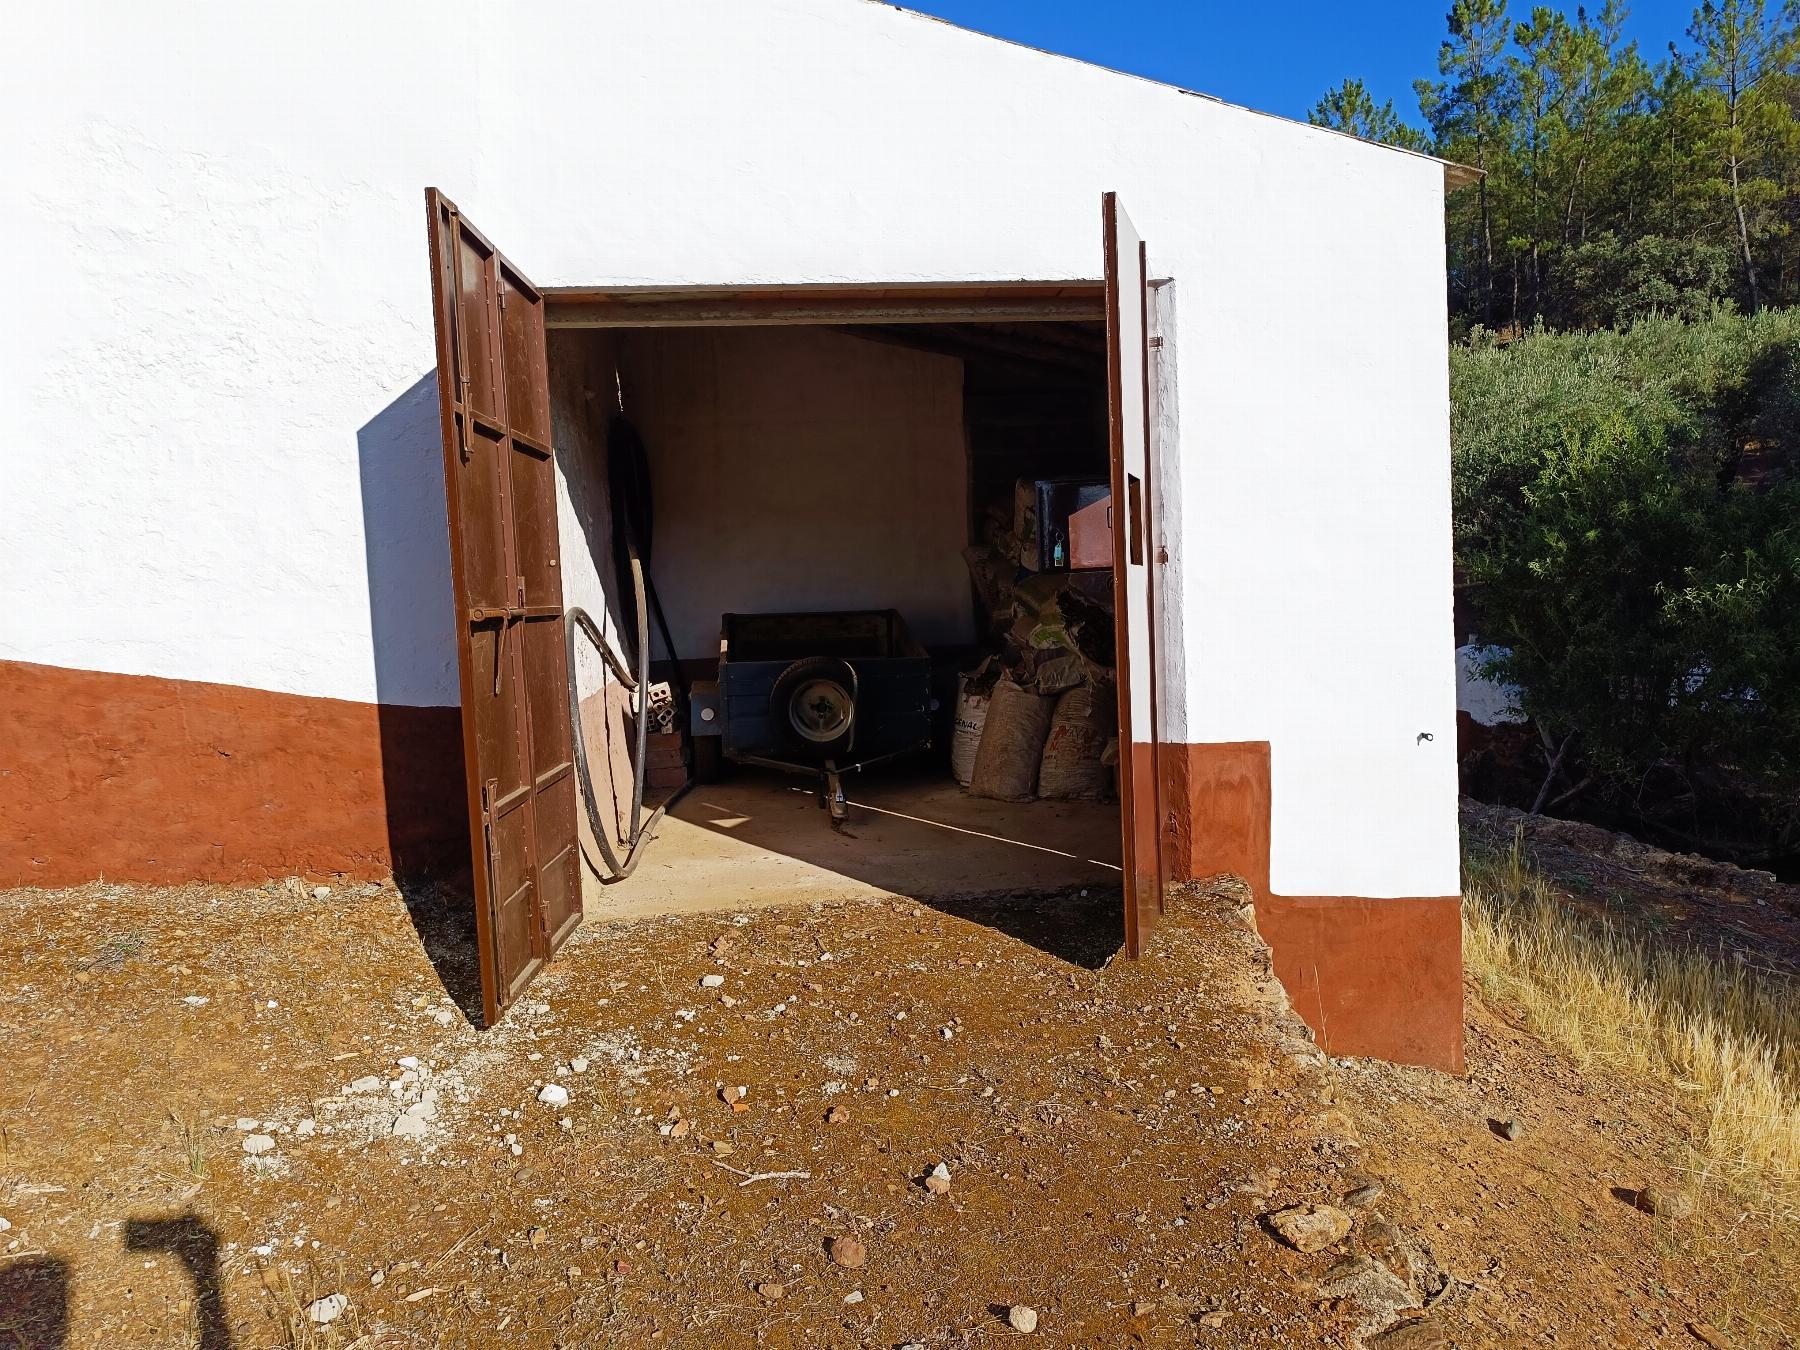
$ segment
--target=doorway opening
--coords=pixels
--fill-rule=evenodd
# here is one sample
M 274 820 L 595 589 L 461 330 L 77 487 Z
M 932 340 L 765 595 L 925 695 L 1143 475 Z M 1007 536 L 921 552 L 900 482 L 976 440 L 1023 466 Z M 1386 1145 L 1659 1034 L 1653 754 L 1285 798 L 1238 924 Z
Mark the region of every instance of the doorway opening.
M 1108 388 L 1101 284 L 976 296 L 904 294 L 900 299 L 758 295 L 751 300 L 548 297 L 552 428 L 580 537 L 564 541 L 565 590 L 593 590 L 581 556 L 593 561 L 605 612 L 588 606 L 629 665 L 636 627 L 612 558 L 606 462 L 623 415 L 645 449 L 654 503 L 654 546 L 648 569 L 668 627 L 653 630 L 651 680 L 668 683 L 685 720 L 657 737 L 646 807 L 691 773 L 699 780 L 660 823 L 643 867 L 616 887 L 589 886 L 590 912 L 652 914 L 883 894 L 942 904 L 985 895 L 1087 893 L 1096 912 L 1117 914 L 1120 873 L 1113 569 L 1104 509 L 1070 526 L 1081 507 L 1108 501 Z M 762 655 L 742 633 L 757 615 L 860 615 L 893 612 L 923 659 L 916 688 L 923 719 L 912 747 L 842 778 L 848 819 L 833 829 L 813 779 L 741 756 L 700 717 L 722 720 L 721 658 Z M 610 808 L 622 829 L 629 801 L 631 736 L 625 691 L 596 664 L 577 671 L 583 730 L 603 819 Z M 1008 784 L 971 780 L 983 722 L 1002 679 L 1019 686 L 1027 712 L 1047 729 Z M 804 635 L 777 653 L 782 661 L 811 653 Z

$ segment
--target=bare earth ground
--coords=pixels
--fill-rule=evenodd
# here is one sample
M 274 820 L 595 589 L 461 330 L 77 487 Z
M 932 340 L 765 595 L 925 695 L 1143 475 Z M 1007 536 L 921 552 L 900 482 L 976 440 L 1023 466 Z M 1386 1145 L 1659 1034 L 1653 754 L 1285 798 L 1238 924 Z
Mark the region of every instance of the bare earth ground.
M 1037 1340 L 1054 1345 L 1505 1345 L 1791 1344 L 1780 1291 L 1755 1289 L 1758 1326 L 1739 1315 L 1758 1269 L 1747 1253 L 1739 1288 L 1694 1265 L 1610 1188 L 1663 1181 L 1681 1110 L 1654 1090 L 1580 1074 L 1472 1002 L 1470 1078 L 1321 1060 L 1291 1016 L 1226 891 L 1185 895 L 1147 961 L 1116 960 L 1116 898 L 1023 897 L 934 908 L 879 900 L 588 926 L 498 1028 L 476 1032 L 464 1017 L 473 952 L 456 912 L 376 886 L 313 892 L 279 882 L 261 890 L 108 886 L 0 893 L 0 1218 L 0 1346 L 972 1345 L 1010 1337 L 1009 1305 L 1038 1312 Z M 1347 1238 L 1309 1255 L 1277 1242 L 1263 1216 L 1295 1202 L 1341 1205 L 1355 1221 Z M 321 1329 L 300 1310 L 334 1292 L 347 1296 L 342 1315 Z M 863 1264 L 835 1264 L 828 1241 L 861 1241 Z M 1527 1128 L 1509 1143 L 1486 1126 L 1502 1110 Z M 919 1180 L 942 1160 L 953 1183 L 935 1196 Z M 536 1100 L 545 1081 L 568 1088 L 566 1108 Z M 260 1133 L 274 1148 L 253 1158 L 244 1142 Z
M 1557 883 L 1567 901 L 1596 918 L 1628 923 L 1636 931 L 1729 956 L 1771 974 L 1800 977 L 1800 886 L 1784 884 L 1767 872 L 1740 868 L 1696 855 L 1666 852 L 1627 836 L 1580 822 L 1528 816 L 1516 809 L 1483 804 L 1464 798 L 1460 811 L 1466 841 L 1505 852 L 1519 831 L 1530 858 Z
M 1643 1213 L 1634 1202 L 1644 1187 L 1680 1190 L 1686 1163 L 1681 1143 L 1699 1131 L 1699 1121 L 1664 1091 L 1591 1068 L 1579 1069 L 1470 994 L 1466 1079 L 1367 1061 L 1337 1062 L 1346 1105 L 1368 1144 L 1366 1165 L 1395 1183 L 1391 1217 L 1428 1235 L 1443 1266 L 1478 1282 L 1473 1324 L 1427 1345 L 1698 1346 L 1793 1346 L 1800 1335 L 1800 1294 L 1779 1272 L 1792 1262 L 1772 1260 L 1759 1235 L 1730 1240 L 1740 1215 L 1727 1196 L 1705 1194 L 1695 1215 L 1679 1220 Z M 1727 1250 L 1719 1256 L 1696 1256 L 1689 1230 L 1702 1223 Z M 1517 1119 L 1524 1132 L 1511 1143 L 1483 1124 Z

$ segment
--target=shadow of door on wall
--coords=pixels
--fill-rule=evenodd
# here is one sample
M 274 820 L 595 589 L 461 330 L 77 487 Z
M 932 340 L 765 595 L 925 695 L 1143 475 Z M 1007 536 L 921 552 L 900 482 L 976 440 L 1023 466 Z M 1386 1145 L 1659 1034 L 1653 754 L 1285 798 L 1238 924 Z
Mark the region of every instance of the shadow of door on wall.
M 357 443 L 384 807 L 392 870 L 420 940 L 446 990 L 473 1025 L 481 1024 L 481 1001 L 457 682 L 455 627 L 436 370 L 421 376 L 358 429 Z

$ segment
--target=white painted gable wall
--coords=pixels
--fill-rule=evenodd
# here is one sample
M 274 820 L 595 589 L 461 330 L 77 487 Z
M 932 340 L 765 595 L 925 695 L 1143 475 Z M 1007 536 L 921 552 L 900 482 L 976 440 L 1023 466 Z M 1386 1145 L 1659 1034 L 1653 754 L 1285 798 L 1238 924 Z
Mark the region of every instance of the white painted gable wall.
M 1187 669 L 1163 732 L 1171 740 L 1273 742 L 1273 890 L 1300 895 L 1449 895 L 1457 890 L 1442 170 L 1432 163 L 992 40 L 861 0 L 369 4 L 129 6 L 81 0 L 14 13 L 10 75 L 0 94 L 0 216 L 17 261 L 0 348 L 12 435 L 4 464 L 0 657 L 385 702 L 456 701 L 438 449 L 422 187 L 439 184 L 540 284 L 1072 278 L 1099 274 L 1099 193 L 1116 188 L 1176 292 L 1182 522 L 1170 546 Z

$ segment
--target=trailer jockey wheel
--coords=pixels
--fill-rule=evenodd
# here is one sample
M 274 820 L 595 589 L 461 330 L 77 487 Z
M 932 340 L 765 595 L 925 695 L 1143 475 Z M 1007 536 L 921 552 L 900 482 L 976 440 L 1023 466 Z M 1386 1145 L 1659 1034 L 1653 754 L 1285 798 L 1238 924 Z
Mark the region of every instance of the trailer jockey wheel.
M 848 753 L 855 729 L 857 682 L 855 671 L 847 662 L 837 658 L 815 657 L 794 662 L 776 678 L 770 694 L 770 719 L 777 733 L 793 749 L 811 760 L 822 763 Z
M 819 798 L 820 805 L 828 810 L 830 826 L 835 830 L 843 831 L 848 819 L 847 800 L 836 763 L 832 760 L 826 760 L 824 767 L 824 785 Z

